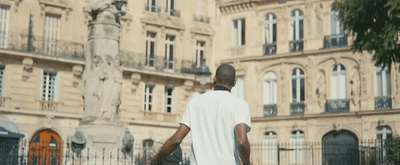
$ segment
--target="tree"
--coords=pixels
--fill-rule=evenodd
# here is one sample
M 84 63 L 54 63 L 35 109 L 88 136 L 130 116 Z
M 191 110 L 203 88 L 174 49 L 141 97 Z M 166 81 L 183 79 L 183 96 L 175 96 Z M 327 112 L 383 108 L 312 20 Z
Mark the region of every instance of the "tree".
M 339 11 L 339 19 L 343 20 L 347 30 L 353 37 L 354 41 L 352 47 L 355 51 L 361 52 L 366 51 L 372 54 L 377 63 L 384 63 L 385 65 L 389 65 L 393 62 L 400 62 L 400 46 L 399 42 L 400 34 L 400 0 L 342 0 L 334 2 L 333 8 Z

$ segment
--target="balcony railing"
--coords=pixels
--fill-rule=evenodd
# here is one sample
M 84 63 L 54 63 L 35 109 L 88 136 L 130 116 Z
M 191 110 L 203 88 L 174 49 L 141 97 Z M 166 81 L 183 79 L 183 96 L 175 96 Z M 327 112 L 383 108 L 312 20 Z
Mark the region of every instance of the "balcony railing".
M 194 20 L 195 22 L 208 23 L 206 24 L 210 23 L 210 17 L 208 17 L 201 15 L 194 15 Z
M 276 51 L 277 47 L 276 43 L 271 43 L 267 44 L 264 44 L 263 47 L 263 51 L 264 55 L 272 55 L 276 54 Z
M 142 69 L 146 70 L 171 71 L 171 70 L 175 71 L 179 70 L 178 65 L 177 66 L 178 62 L 177 59 L 168 59 L 168 60 L 163 57 L 155 55 L 151 56 L 146 56 L 146 54 L 129 51 L 123 51 L 123 59 L 122 57 L 123 66 L 130 68 Z M 182 65 L 180 69 L 182 70 L 183 65 Z
M 379 97 L 375 97 L 375 110 L 388 110 L 392 109 L 392 100 L 391 96 L 377 96 Z
M 47 101 L 41 100 L 40 103 L 40 109 L 43 111 L 49 111 L 54 112 L 58 111 L 58 104 L 60 103 L 52 101 Z
M 347 35 L 345 34 L 336 34 L 334 35 L 325 36 L 324 39 L 324 48 L 334 48 L 343 47 L 347 46 L 348 42 L 347 44 Z
M 290 106 L 290 111 L 291 115 L 304 115 L 305 109 L 305 104 L 303 102 L 299 102 L 297 103 L 291 103 Z
M 180 17 L 180 11 L 175 9 L 166 9 L 166 12 L 170 14 L 169 15 L 177 17 Z
M 289 46 L 290 52 L 294 52 L 303 51 L 303 40 L 293 40 L 289 42 Z
M 160 7 L 153 5 L 148 6 L 150 5 L 146 5 L 145 8 L 145 10 L 150 12 L 159 13 L 161 11 L 161 7 Z
M 326 113 L 336 113 L 349 112 L 349 99 L 338 99 L 336 100 L 327 100 L 326 103 Z
M 277 116 L 277 104 L 271 104 L 267 105 L 264 105 L 264 117 L 269 116 Z
M 39 55 L 55 57 L 59 57 L 67 59 L 71 59 L 85 61 L 85 54 L 84 56 L 85 49 L 84 44 L 75 42 L 65 41 L 56 39 L 44 38 L 46 37 L 32 36 L 30 38 L 28 34 L 14 33 L 10 32 L 5 36 L 0 36 L 1 44 L 0 49 L 14 50 L 19 51 L 31 53 Z M 1 35 L 6 33 L 0 33 Z

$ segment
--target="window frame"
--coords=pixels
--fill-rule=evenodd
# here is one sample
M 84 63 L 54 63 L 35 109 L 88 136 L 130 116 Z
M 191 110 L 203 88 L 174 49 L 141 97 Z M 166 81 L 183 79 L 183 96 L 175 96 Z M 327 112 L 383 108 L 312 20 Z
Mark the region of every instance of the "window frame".
M 279 92 L 278 87 L 278 81 L 277 74 L 273 71 L 269 71 L 264 74 L 263 89 L 264 87 L 263 94 L 263 105 L 276 105 L 278 102 L 278 96 Z M 266 94 L 267 91 L 266 87 L 268 87 L 268 93 Z M 269 75 L 273 76 L 274 77 L 269 77 Z M 267 98 L 265 97 L 268 96 Z
M 290 41 L 299 41 L 304 39 L 304 14 L 301 9 L 296 9 L 292 11 L 290 15 L 290 22 L 289 31 Z M 294 13 L 294 17 L 293 15 Z
M 146 42 L 145 46 L 146 46 L 145 66 L 151 67 L 155 67 L 156 65 L 156 56 L 157 46 L 156 41 L 157 33 L 148 31 L 146 35 Z
M 194 61 L 194 66 L 197 68 L 199 68 L 203 62 L 203 59 L 206 60 L 206 42 L 204 41 L 197 41 L 196 43 L 196 47 Z
M 264 24 L 264 43 L 267 44 L 272 44 L 277 42 L 277 19 L 276 15 L 272 13 L 269 13 L 265 15 Z
M 172 35 L 166 35 L 165 46 L 165 56 L 164 60 L 165 65 L 164 65 L 167 70 L 174 70 L 175 68 L 175 52 L 176 50 L 175 45 L 175 41 L 176 37 Z
M 2 18 L 0 18 L 0 37 L 2 37 L 5 39 L 1 40 L 0 41 L 0 48 L 7 48 L 8 46 L 8 42 L 9 24 L 10 10 L 10 6 L 0 5 L 0 12 L 4 13 Z M 7 14 L 4 14 L 5 13 Z
M 245 26 L 246 23 L 245 18 L 239 18 L 241 19 L 236 19 L 231 22 L 233 22 L 232 31 L 232 46 L 235 47 L 245 46 L 246 31 Z
M 290 100 L 291 103 L 300 103 L 305 101 L 305 87 L 306 89 L 305 80 L 305 75 L 304 71 L 300 68 L 296 68 L 292 70 L 292 71 L 290 83 L 291 90 L 290 95 L 291 95 Z M 293 80 L 295 80 L 296 84 L 294 87 Z M 302 89 L 301 83 L 303 80 L 303 87 Z M 296 72 L 295 75 L 293 75 L 293 72 Z M 294 91 L 296 94 L 296 96 L 294 96 Z M 301 99 L 296 99 L 299 98 Z
M 331 79 L 330 84 L 331 88 L 330 93 L 330 99 L 332 100 L 347 99 L 347 72 L 346 67 L 342 64 L 338 63 L 333 66 L 331 71 L 331 75 L 330 79 Z M 343 91 L 339 90 L 342 89 Z M 336 67 L 336 72 L 335 70 Z M 344 89 L 343 87 L 344 85 Z
M 58 72 L 44 71 L 43 70 L 41 84 L 42 85 L 41 90 L 41 100 L 44 101 L 49 101 L 56 102 L 58 99 L 58 84 L 59 74 Z M 52 99 L 50 95 L 49 97 L 49 92 L 51 92 L 50 81 L 53 81 L 54 86 L 52 87 L 54 91 L 53 92 L 53 97 Z M 54 80 L 51 80 L 51 76 L 54 75 Z M 46 82 L 45 80 L 46 78 Z
M 144 93 L 144 111 L 145 111 L 149 112 L 156 111 L 156 86 L 154 85 L 145 84 Z

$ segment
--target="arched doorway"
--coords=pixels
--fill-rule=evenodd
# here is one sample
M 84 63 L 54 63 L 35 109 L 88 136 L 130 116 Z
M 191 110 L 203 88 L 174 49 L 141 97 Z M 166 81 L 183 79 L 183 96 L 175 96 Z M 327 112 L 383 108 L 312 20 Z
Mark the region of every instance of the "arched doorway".
M 355 134 L 349 131 L 343 130 L 339 131 L 333 131 L 328 133 L 323 136 L 322 141 L 322 150 L 323 148 L 322 157 L 322 164 L 325 165 L 354 165 L 359 164 L 358 143 L 358 139 Z
M 35 134 L 30 142 L 29 147 L 29 157 L 28 164 L 31 165 L 41 164 L 50 165 L 61 165 L 62 163 L 62 144 L 61 137 L 55 132 L 51 130 L 47 129 L 38 132 Z

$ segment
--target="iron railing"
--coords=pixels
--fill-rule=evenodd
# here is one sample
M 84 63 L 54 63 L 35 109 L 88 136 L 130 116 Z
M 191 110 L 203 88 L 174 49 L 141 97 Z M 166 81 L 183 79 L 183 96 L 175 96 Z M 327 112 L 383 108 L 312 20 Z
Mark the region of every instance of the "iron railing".
M 271 104 L 267 105 L 264 105 L 264 117 L 269 116 L 277 116 L 277 104 Z
M 347 34 L 336 34 L 334 35 L 324 36 L 324 48 L 334 48 L 343 47 L 347 46 Z
M 170 13 L 169 14 L 169 15 L 177 17 L 180 17 L 180 11 L 175 9 L 166 9 L 166 12 Z
M 161 7 L 160 7 L 153 5 L 148 5 L 148 3 L 145 7 L 145 10 L 149 12 L 159 13 L 161 11 Z
M 290 52 L 296 52 L 303 51 L 303 41 L 302 39 L 300 40 L 293 40 L 289 42 L 289 46 Z
M 312 142 L 252 142 L 250 160 L 251 164 L 256 165 L 287 165 L 291 164 L 304 165 L 336 164 L 361 165 L 400 165 L 400 140 L 396 139 L 384 140 L 374 140 L 349 141 L 337 140 L 338 141 Z M 123 153 L 121 149 L 110 150 L 109 148 L 94 149 L 85 147 L 79 154 L 73 152 L 66 144 L 58 143 L 28 143 L 25 139 L 19 143 L 0 143 L 0 165 L 11 165 L 46 164 L 56 165 L 91 164 L 105 164 L 126 165 L 131 164 L 142 165 L 146 165 L 150 164 L 150 153 L 153 152 L 152 143 L 144 145 L 144 142 L 134 142 L 132 157 L 130 155 Z M 180 144 L 182 153 L 179 165 L 190 165 L 191 146 L 189 142 Z
M 44 37 L 36 36 L 30 36 L 27 34 L 8 32 L 6 36 L 0 37 L 1 43 L 0 49 L 3 49 L 19 51 L 31 53 L 44 56 L 58 57 L 67 59 L 71 59 L 83 61 L 85 60 L 85 48 L 83 43 L 74 42 L 48 38 Z
M 291 103 L 290 106 L 290 111 L 291 115 L 304 115 L 305 109 L 305 104 L 302 102 L 298 102 L 296 103 Z
M 276 54 L 276 51 L 277 47 L 276 43 L 271 43 L 267 44 L 264 44 L 263 47 L 263 54 L 266 55 L 272 55 Z
M 194 15 L 193 18 L 195 22 L 207 23 L 208 25 L 210 22 L 210 17 L 209 17 L 202 15 Z
M 379 97 L 375 97 L 375 110 L 388 110 L 392 109 L 392 100 L 391 96 L 377 96 Z
M 350 108 L 349 107 L 349 99 L 338 99 L 336 100 L 328 100 L 326 101 L 326 105 L 325 109 L 326 113 L 336 113 L 349 112 Z

